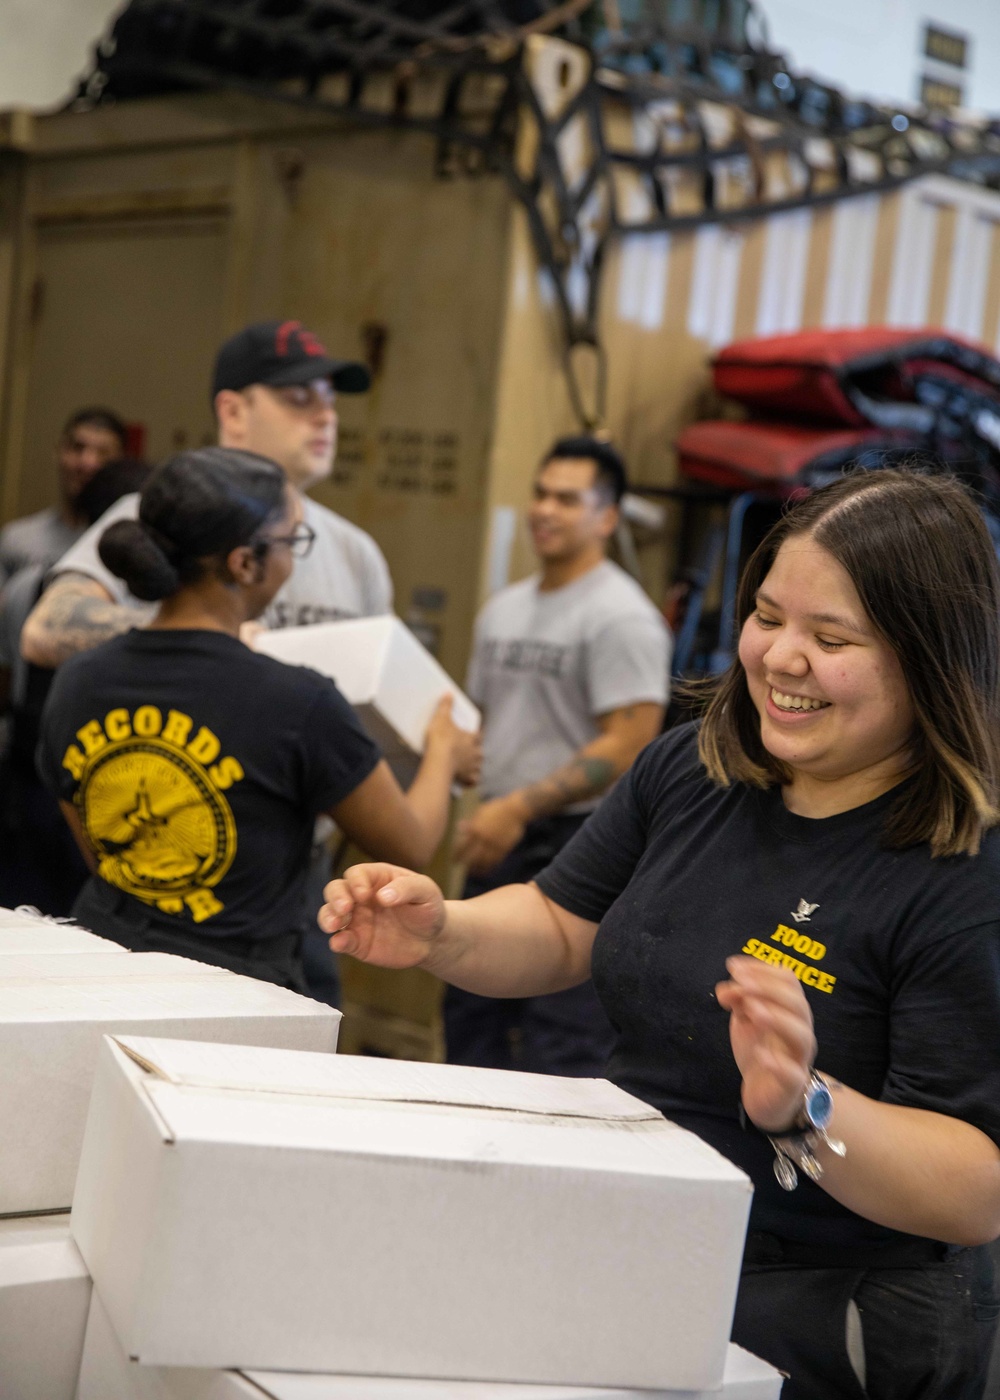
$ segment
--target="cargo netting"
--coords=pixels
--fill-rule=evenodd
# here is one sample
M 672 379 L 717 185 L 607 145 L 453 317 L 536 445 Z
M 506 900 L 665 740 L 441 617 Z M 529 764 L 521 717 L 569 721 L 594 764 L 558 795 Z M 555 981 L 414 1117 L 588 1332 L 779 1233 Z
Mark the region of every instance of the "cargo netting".
M 610 241 L 625 233 L 655 233 L 747 218 L 887 190 L 934 172 L 1000 188 L 1000 119 L 866 101 L 798 72 L 770 43 L 762 13 L 748 0 L 308 0 L 131 0 L 100 44 L 75 101 L 81 107 L 167 92 L 229 87 L 371 123 L 422 129 L 434 138 L 440 176 L 505 175 L 526 210 L 539 260 L 551 276 L 565 331 L 567 354 L 584 345 L 598 350 L 597 312 L 602 266 Z

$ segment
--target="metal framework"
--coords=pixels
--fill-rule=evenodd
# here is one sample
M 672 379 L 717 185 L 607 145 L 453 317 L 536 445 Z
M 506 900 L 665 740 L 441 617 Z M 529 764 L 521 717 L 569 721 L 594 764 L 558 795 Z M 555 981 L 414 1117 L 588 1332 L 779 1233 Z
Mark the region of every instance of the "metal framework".
M 103 41 L 75 102 L 81 107 L 155 93 L 226 85 L 368 122 L 422 129 L 437 138 L 437 171 L 443 176 L 503 173 L 526 210 L 540 263 L 551 275 L 563 322 L 568 364 L 578 346 L 591 346 L 598 358 L 597 408 L 586 410 L 572 368 L 569 378 L 580 417 L 600 417 L 603 374 L 597 328 L 601 272 L 609 241 L 624 233 L 658 232 L 744 219 L 889 189 L 935 171 L 1000 187 L 1000 120 L 869 103 L 797 73 L 768 42 L 765 23 L 751 0 L 376 0 L 132 0 Z M 539 34 L 557 36 L 558 73 L 539 73 Z

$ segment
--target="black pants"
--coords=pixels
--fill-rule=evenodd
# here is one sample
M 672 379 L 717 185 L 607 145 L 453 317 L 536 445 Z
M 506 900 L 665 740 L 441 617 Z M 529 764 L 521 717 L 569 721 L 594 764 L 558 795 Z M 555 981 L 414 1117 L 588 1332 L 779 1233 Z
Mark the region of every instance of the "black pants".
M 581 1077 L 603 1077 L 615 1035 L 589 980 L 580 986 L 545 996 L 505 999 L 486 998 L 449 986 L 443 1003 L 448 1063 Z M 561 816 L 530 823 L 521 842 L 485 876 L 469 877 L 462 897 L 470 898 L 507 884 L 527 882 L 544 869 L 583 824 L 584 816 Z
M 841 1262 L 839 1267 L 817 1266 L 828 1252 L 816 1249 L 816 1267 L 804 1251 L 797 1257 L 770 1236 L 750 1234 L 732 1332 L 733 1341 L 789 1374 L 781 1400 L 981 1400 L 999 1308 L 988 1247 L 952 1250 L 915 1240 L 873 1264 Z
M 171 953 L 279 985 L 301 993 L 306 989 L 300 954 L 301 932 L 296 931 L 285 936 L 262 939 L 202 935 L 180 922 L 175 930 L 155 923 L 140 903 L 98 877 L 90 877 L 73 906 L 73 914 L 78 923 L 93 932 L 133 951 Z

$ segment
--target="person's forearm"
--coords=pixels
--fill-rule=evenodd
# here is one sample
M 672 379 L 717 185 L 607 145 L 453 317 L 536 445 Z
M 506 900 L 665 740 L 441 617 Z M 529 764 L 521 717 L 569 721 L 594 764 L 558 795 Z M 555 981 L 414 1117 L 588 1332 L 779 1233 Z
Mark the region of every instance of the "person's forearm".
M 424 967 L 438 977 L 465 990 L 486 996 L 511 997 L 542 995 L 578 985 L 589 976 L 589 959 L 577 943 L 576 949 L 561 929 L 556 911 L 536 885 L 526 884 L 501 887 L 469 900 L 445 901 L 445 924 Z
M 133 609 L 110 601 L 100 585 L 84 576 L 67 575 L 57 579 L 43 595 L 25 623 L 21 636 L 21 651 L 27 662 L 47 668 L 55 668 L 73 656 L 127 631 L 137 624 Z
M 635 756 L 623 743 L 619 736 L 602 734 L 579 750 L 569 761 L 536 783 L 516 790 L 509 795 L 511 801 L 517 801 L 526 822 L 557 814 L 570 806 L 600 795 L 629 767 Z
M 71 802 L 60 799 L 59 805 L 70 829 L 72 835 L 88 869 L 94 876 L 99 873 L 97 860 L 94 852 L 88 842 L 77 810 Z
M 450 810 L 451 790 L 454 774 L 454 765 L 450 751 L 442 743 L 427 746 L 416 775 L 406 794 L 407 803 L 415 820 L 415 829 L 410 839 L 415 843 L 411 856 L 414 865 L 420 869 L 431 861 L 445 833 Z
M 820 1182 L 830 1195 L 856 1213 L 886 1227 L 955 1244 L 982 1244 L 1000 1235 L 1000 1150 L 981 1131 L 962 1121 L 932 1112 L 878 1102 L 824 1077 L 833 1089 L 833 1115 L 829 1130 L 831 1137 L 842 1139 L 848 1152 L 842 1159 L 822 1145 L 817 1153 L 825 1172 Z

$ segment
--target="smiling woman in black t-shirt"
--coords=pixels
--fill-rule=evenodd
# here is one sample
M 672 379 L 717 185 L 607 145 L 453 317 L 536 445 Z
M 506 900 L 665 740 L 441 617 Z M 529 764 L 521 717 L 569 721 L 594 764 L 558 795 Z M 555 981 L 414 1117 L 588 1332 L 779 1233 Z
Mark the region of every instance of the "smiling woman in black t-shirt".
M 78 920 L 131 948 L 173 951 L 302 989 L 298 929 L 314 821 L 323 812 L 367 850 L 421 865 L 429 860 L 445 831 L 452 781 L 475 778 L 479 741 L 456 727 L 445 704 L 431 722 L 419 773 L 405 795 L 335 683 L 315 672 L 256 654 L 240 640 L 240 628 L 262 614 L 312 540 L 298 501 L 276 464 L 252 454 L 215 448 L 180 454 L 157 471 L 142 493 L 139 518 L 111 525 L 100 541 L 102 560 L 140 599 L 162 601 L 154 622 L 72 658 L 59 670 L 43 715 L 39 767 L 58 798 L 94 873 L 73 909 Z
M 538 883 L 501 889 L 464 903 L 444 902 L 432 881 L 388 865 L 359 865 L 329 887 L 320 920 L 335 950 L 391 967 L 420 965 L 469 990 L 493 996 L 538 995 L 592 977 L 618 1035 L 608 1077 L 711 1142 L 749 1173 L 756 1187 L 733 1338 L 790 1373 L 788 1400 L 972 1400 L 980 1395 L 998 1310 L 985 1243 L 1000 1233 L 1000 582 L 990 540 L 972 500 L 954 479 L 888 470 L 851 476 L 808 498 L 779 522 L 750 562 L 741 586 L 739 658 L 717 684 L 703 719 L 654 741 Z

